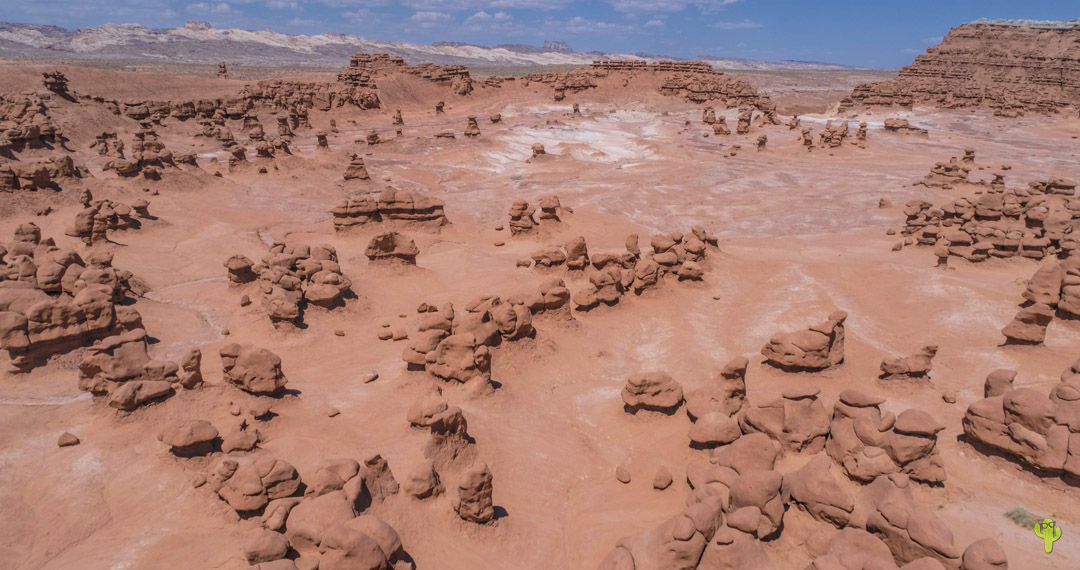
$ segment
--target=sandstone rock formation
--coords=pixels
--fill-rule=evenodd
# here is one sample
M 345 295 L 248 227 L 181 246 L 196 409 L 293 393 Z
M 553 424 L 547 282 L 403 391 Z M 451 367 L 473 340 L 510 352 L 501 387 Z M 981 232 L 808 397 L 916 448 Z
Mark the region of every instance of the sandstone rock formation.
M 371 262 L 396 261 L 415 266 L 419 250 L 411 238 L 397 232 L 388 232 L 374 236 L 365 250 L 365 254 Z
M 834 407 L 825 448 L 829 456 L 841 466 L 850 478 L 863 482 L 870 482 L 882 475 L 901 472 L 920 482 L 940 483 L 946 480 L 944 465 L 937 448 L 937 433 L 944 429 L 931 415 L 911 408 L 895 416 L 881 410 L 882 399 L 851 389 L 842 392 Z
M 486 464 L 478 462 L 465 471 L 459 484 L 457 496 L 453 501 L 453 508 L 460 518 L 467 521 L 482 524 L 491 522 L 495 515 L 492 497 L 492 476 Z
M 922 378 L 927 376 L 932 367 L 932 360 L 936 354 L 938 349 L 937 345 L 928 345 L 911 355 L 904 357 L 893 357 L 884 359 L 880 366 L 882 373 L 881 377 L 885 379 L 894 379 L 903 377 L 910 378 Z
M 745 409 L 739 418 L 739 425 L 744 433 L 761 432 L 780 442 L 786 449 L 797 451 L 819 452 L 824 448 L 829 429 L 829 415 L 818 398 L 819 388 L 807 386 L 784 391 L 782 397 L 766 404 Z
M 238 512 L 259 512 L 272 501 L 293 496 L 299 488 L 301 482 L 299 475 L 293 466 L 284 461 L 271 458 L 250 459 L 226 457 L 220 460 L 207 477 L 207 486 Z
M 222 362 L 224 380 L 249 393 L 260 395 L 277 395 L 283 392 L 287 379 L 281 369 L 281 359 L 274 353 L 265 349 L 231 343 L 224 346 L 219 351 Z
M 444 203 L 440 200 L 409 191 L 401 191 L 387 185 L 377 198 L 364 195 L 356 196 L 340 202 L 332 211 L 335 230 L 343 231 L 355 226 L 376 222 L 396 222 L 436 229 L 448 223 L 443 209 Z
M 998 371 L 987 378 L 985 392 L 987 397 L 972 404 L 963 417 L 964 434 L 970 439 L 1006 454 L 1046 475 L 1080 475 L 1080 398 L 1080 360 L 1062 373 L 1060 382 L 1046 395 L 1032 388 L 1014 388 L 1011 381 L 1016 372 Z
M 712 413 L 718 413 L 728 416 L 732 416 L 741 410 L 746 400 L 746 370 L 749 363 L 748 359 L 744 357 L 736 357 L 731 361 L 707 384 L 702 388 L 689 392 L 686 396 L 686 410 L 689 417 L 695 421 Z
M 1078 63 L 1076 48 L 1080 43 L 1080 26 L 1067 23 L 1063 26 L 1040 22 L 990 21 L 981 20 L 953 28 L 938 45 L 930 48 L 910 65 L 901 69 L 897 77 L 879 83 L 858 85 L 850 96 L 856 103 L 869 106 L 888 105 L 910 106 L 923 103 L 944 107 L 988 107 L 1005 116 L 1014 116 L 1021 111 L 1051 112 L 1080 103 L 1080 82 L 1075 73 Z
M 844 311 L 835 311 L 829 315 L 828 320 L 823 323 L 813 326 L 806 330 L 776 335 L 761 349 L 768 362 L 783 369 L 798 370 L 820 370 L 836 366 L 843 362 L 844 354 L 844 325 L 847 315 Z
M 650 372 L 633 375 L 629 378 L 621 393 L 625 408 L 628 412 L 633 413 L 644 410 L 672 413 L 683 403 L 683 391 L 681 385 L 664 372 Z
M 230 282 L 238 286 L 256 280 L 263 307 L 274 325 L 300 322 L 303 310 L 310 304 L 329 309 L 340 305 L 350 292 L 351 281 L 341 273 L 336 250 L 330 245 L 309 246 L 305 245 L 288 245 L 279 242 L 274 244 L 259 264 L 254 264 L 244 255 L 234 255 L 225 262 Z
M 891 118 L 886 118 L 883 123 L 883 129 L 887 132 L 906 134 L 927 135 L 928 133 L 927 129 L 918 128 L 911 125 L 907 119 Z
M 370 177 L 365 165 L 363 158 L 356 154 L 351 154 L 349 163 L 344 174 L 344 180 L 370 180 Z
M 76 251 L 57 248 L 51 238 L 42 238 L 40 229 L 33 222 L 17 226 L 13 241 L 0 246 L 0 273 L 4 286 L 0 288 L 0 348 L 7 351 L 13 365 L 19 368 L 31 367 L 52 355 L 65 353 L 105 337 L 141 328 L 141 317 L 134 308 L 120 304 L 131 288 L 132 273 L 112 267 L 112 254 L 95 253 L 84 260 Z

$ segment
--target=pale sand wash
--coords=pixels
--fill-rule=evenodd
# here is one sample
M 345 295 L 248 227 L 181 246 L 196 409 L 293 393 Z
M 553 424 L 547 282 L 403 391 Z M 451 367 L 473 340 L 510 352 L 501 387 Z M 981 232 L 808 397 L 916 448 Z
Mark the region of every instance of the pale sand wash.
M 100 158 L 82 142 L 105 126 L 70 127 L 76 162 L 91 167 L 94 198 L 147 199 L 157 220 L 110 236 L 115 267 L 131 270 L 149 289 L 135 303 L 152 338 L 151 356 L 175 361 L 188 347 L 201 346 L 206 386 L 122 416 L 76 389 L 78 357 L 61 356 L 27 374 L 4 373 L 0 401 L 0 568 L 246 568 L 241 546 L 260 526 L 258 517 L 242 520 L 208 488 L 192 488 L 191 478 L 210 469 L 217 458 L 178 459 L 154 437 L 170 421 L 199 418 L 223 430 L 238 421 L 228 410 L 245 396 L 223 382 L 217 350 L 229 341 L 269 348 L 280 356 L 294 396 L 277 402 L 256 455 L 285 459 L 307 477 L 323 459 L 382 454 L 400 482 L 420 462 L 428 431 L 409 429 L 405 412 L 428 387 L 440 384 L 449 403 L 463 408 L 479 452 L 494 475 L 494 503 L 505 514 L 489 526 L 463 522 L 449 505 L 454 491 L 421 503 L 401 493 L 374 510 L 396 529 L 418 569 L 594 569 L 619 539 L 655 526 L 685 507 L 685 464 L 708 453 L 688 448 L 686 415 L 627 415 L 619 393 L 630 374 L 665 370 L 690 392 L 736 355 L 748 356 L 748 401 L 763 405 L 790 387 L 815 383 L 828 410 L 842 389 L 854 387 L 886 397 L 890 412 L 919 407 L 946 427 L 937 437 L 949 479 L 942 487 L 917 486 L 915 495 L 950 527 L 960 548 L 989 536 L 1006 550 L 1011 568 L 1050 569 L 1080 565 L 1080 495 L 1058 479 L 1042 479 L 957 441 L 965 408 L 981 397 L 985 375 L 1002 366 L 1020 370 L 1019 383 L 1046 392 L 1080 353 L 1080 323 L 1056 319 L 1043 346 L 999 346 L 1035 262 L 1019 258 L 973 264 L 954 258 L 948 270 L 937 269 L 929 247 L 889 250 L 899 238 L 884 231 L 904 225 L 903 203 L 917 197 L 937 204 L 963 192 L 910 186 L 935 164 L 974 146 L 983 165 L 1011 164 L 1005 183 L 1017 187 L 1055 175 L 1079 178 L 1076 141 L 1080 120 L 1061 116 L 1008 119 L 927 109 L 863 114 L 870 127 L 866 148 L 806 151 L 788 125 L 755 127 L 746 135 L 714 136 L 701 121 L 701 107 L 654 92 L 590 91 L 553 105 L 547 86 L 487 88 L 462 99 L 407 81 L 375 111 L 338 111 L 329 151 L 316 151 L 314 131 L 328 128 L 329 114 L 311 111 L 312 130 L 297 130 L 292 157 L 276 159 L 278 171 L 231 174 L 217 142 L 191 138 L 191 123 L 157 129 L 172 152 L 198 152 L 204 175 L 172 175 L 157 183 L 102 175 Z M 665 283 L 660 289 L 567 320 L 537 316 L 535 338 L 504 344 L 492 352 L 495 393 L 477 398 L 454 383 L 404 369 L 402 343 L 375 339 L 383 320 L 415 333 L 420 302 L 458 307 L 481 295 L 529 294 L 546 278 L 566 271 L 515 268 L 515 261 L 544 246 L 584 235 L 591 252 L 621 252 L 626 234 L 639 233 L 644 249 L 655 232 L 688 231 L 696 223 L 720 237 L 702 284 Z M 333 246 L 358 298 L 332 311 L 308 308 L 303 330 L 275 330 L 258 302 L 240 308 L 241 293 L 228 285 L 222 263 L 236 252 L 259 261 L 273 240 Z M 329 211 L 352 190 L 378 191 L 385 177 L 397 188 L 424 191 L 445 201 L 450 225 L 437 232 L 405 228 L 420 250 L 416 267 L 394 270 L 369 265 L 363 251 L 379 226 L 335 234 Z M 803 329 L 838 308 L 848 312 L 846 362 L 826 372 L 790 374 L 765 365 L 759 350 L 775 333 Z M 107 96 L 119 88 L 160 99 L 234 93 L 238 84 L 191 78 L 69 70 L 73 90 Z M 61 246 L 89 249 L 63 233 L 79 210 L 77 190 L 39 192 L 0 220 L 2 239 L 30 217 Z M 556 229 L 513 238 L 503 229 L 512 200 L 552 194 L 574 210 Z M 792 507 L 781 538 L 765 546 L 779 568 L 805 568 L 817 523 Z M 893 384 L 877 379 L 882 358 L 911 353 L 927 343 L 940 346 L 929 382 Z M 1066 533 L 1047 557 L 1033 532 L 1006 519 L 1004 512 L 1018 506 L 1055 519 Z M 899 115 L 930 131 L 929 138 L 885 133 L 878 124 Z M 362 153 L 372 182 L 344 182 L 347 153 Z M 675 474 L 673 487 L 657 492 L 650 483 L 659 465 Z M 784 473 L 802 466 L 811 456 L 788 452 L 777 468 Z M 38 89 L 32 72 L 5 83 L 2 90 Z M 478 116 L 482 137 L 462 138 L 467 116 Z M 76 447 L 56 448 L 56 437 L 67 430 L 83 441 Z M 406 123 L 397 139 L 389 117 L 400 106 Z M 373 127 L 390 142 L 369 147 L 362 140 Z M 543 143 L 549 156 L 527 163 L 534 142 Z M 628 486 L 614 480 L 620 464 L 633 474 Z M 859 488 L 834 466 L 833 475 L 853 493 Z M 35 205 L 52 203 L 48 216 L 32 216 Z M 803 120 L 817 134 L 824 115 Z M 432 112 L 437 99 L 448 101 L 445 116 Z M 456 132 L 454 141 L 432 138 L 447 128 Z M 754 141 L 764 132 L 768 149 L 755 152 Z M 380 374 L 372 384 L 358 379 L 370 369 Z M 581 103 L 582 117 L 570 115 L 570 102 Z M 572 293 L 585 280 L 568 277 Z M 136 76 L 125 86 L 109 79 Z M 724 112 L 733 131 L 736 111 Z

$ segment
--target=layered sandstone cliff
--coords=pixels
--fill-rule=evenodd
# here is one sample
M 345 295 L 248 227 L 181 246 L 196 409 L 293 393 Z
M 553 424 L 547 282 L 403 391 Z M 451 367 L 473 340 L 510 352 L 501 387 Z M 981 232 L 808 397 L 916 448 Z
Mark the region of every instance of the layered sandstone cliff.
M 897 77 L 881 82 L 856 86 L 851 97 L 854 103 L 870 106 L 928 104 L 945 107 L 990 107 L 1000 114 L 1016 114 L 1023 111 L 1053 112 L 1069 106 L 1080 106 L 1080 19 L 1069 22 L 991 21 L 981 20 L 953 28 L 939 45 L 930 48 L 910 65 L 901 69 Z

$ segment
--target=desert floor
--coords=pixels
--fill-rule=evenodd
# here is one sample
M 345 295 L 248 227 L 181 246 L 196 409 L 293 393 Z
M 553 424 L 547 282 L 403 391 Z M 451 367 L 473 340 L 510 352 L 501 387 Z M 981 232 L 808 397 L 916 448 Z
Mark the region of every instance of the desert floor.
M 1000 329 L 1011 319 L 1036 262 L 1017 258 L 973 264 L 953 257 L 950 269 L 937 269 L 930 248 L 911 246 L 892 252 L 908 199 L 940 203 L 965 193 L 912 186 L 936 163 L 974 147 L 982 179 L 1006 163 L 1009 187 L 1057 175 L 1078 178 L 1080 119 L 1059 117 L 996 118 L 985 112 L 917 109 L 859 115 L 870 126 L 866 148 L 806 149 L 789 126 L 755 126 L 749 135 L 713 136 L 697 105 L 658 94 L 595 90 L 555 104 L 542 85 L 481 89 L 469 97 L 447 97 L 447 114 L 434 115 L 432 93 L 404 80 L 382 86 L 383 110 L 337 113 L 329 150 L 316 149 L 314 130 L 328 129 L 330 115 L 312 111 L 313 129 L 297 132 L 292 155 L 231 173 L 219 143 L 191 137 L 195 126 L 169 119 L 159 133 L 172 152 L 198 152 L 201 170 L 169 174 L 159 183 L 115 178 L 85 143 L 104 128 L 130 129 L 130 122 L 71 103 L 57 111 L 77 160 L 93 173 L 79 188 L 1 199 L 0 236 L 31 218 L 61 246 L 89 249 L 64 233 L 77 211 L 80 187 L 121 202 L 145 196 L 156 219 L 95 246 L 114 252 L 114 266 L 132 271 L 148 290 L 134 302 L 153 340 L 152 357 L 176 360 L 190 346 L 202 347 L 207 386 L 123 416 L 76 388 L 78 355 L 61 356 L 28 373 L 5 372 L 0 379 L 0 568 L 245 568 L 240 546 L 260 520 L 241 519 L 211 491 L 190 484 L 214 459 L 175 459 L 154 435 L 167 422 L 197 417 L 223 428 L 238 421 L 229 410 L 247 396 L 223 383 L 216 349 L 229 341 L 266 347 L 280 355 L 293 394 L 274 404 L 277 417 L 259 427 L 266 440 L 255 453 L 286 459 L 305 476 L 324 459 L 380 452 L 400 478 L 421 461 L 426 431 L 409 429 L 405 410 L 435 383 L 450 403 L 463 408 L 478 450 L 493 472 L 498 521 L 482 528 L 457 519 L 446 495 L 424 503 L 398 495 L 375 510 L 397 530 L 418 568 L 593 569 L 620 538 L 641 531 L 681 510 L 689 487 L 681 474 L 688 462 L 707 453 L 688 447 L 688 417 L 624 413 L 619 393 L 629 374 L 665 370 L 691 391 L 736 355 L 749 357 L 748 400 L 760 405 L 793 385 L 817 384 L 827 409 L 845 387 L 884 395 L 888 411 L 922 408 L 947 426 L 938 436 L 949 479 L 942 487 L 918 486 L 917 497 L 950 525 L 959 546 L 987 536 L 999 540 L 1015 569 L 1056 569 L 1080 566 L 1080 494 L 1059 479 L 1041 479 L 1003 458 L 986 456 L 962 441 L 961 416 L 981 396 L 985 375 L 999 367 L 1019 370 L 1018 384 L 1048 390 L 1080 353 L 1080 323 L 1054 320 L 1044 346 L 1004 346 Z M 572 290 L 585 279 L 557 270 L 519 268 L 514 262 L 541 247 L 584 235 L 591 253 L 622 251 L 626 235 L 686 231 L 698 223 L 721 238 L 701 285 L 667 281 L 660 289 L 573 317 L 537 317 L 535 338 L 501 345 L 493 355 L 494 392 L 479 396 L 423 373 L 405 370 L 401 342 L 376 340 L 383 322 L 414 332 L 419 303 L 463 305 L 478 296 L 528 294 L 549 276 L 565 277 Z M 303 329 L 275 329 L 257 303 L 241 308 L 245 287 L 230 286 L 221 263 L 238 252 L 258 261 L 274 241 L 334 245 L 357 298 L 332 311 L 309 308 Z M 416 268 L 372 267 L 362 252 L 379 227 L 335 234 L 329 210 L 351 192 L 377 192 L 387 184 L 444 199 L 450 224 L 439 231 L 405 229 L 421 250 Z M 837 308 L 848 311 L 846 362 L 823 373 L 786 373 L 763 364 L 760 349 L 775 333 L 806 328 Z M 228 96 L 243 82 L 169 74 L 66 68 L 73 90 L 107 97 L 171 99 Z M 574 213 L 526 238 L 503 231 L 511 201 L 556 194 Z M 784 121 L 794 111 L 817 133 L 826 119 L 819 85 L 801 88 L 797 79 L 773 80 Z M 892 384 L 878 379 L 880 361 L 929 344 L 940 346 L 929 381 Z M 781 568 L 805 568 L 811 526 L 790 513 L 790 530 L 767 548 Z M 1046 557 L 1040 540 L 1002 514 L 1015 506 L 1056 519 L 1066 535 Z M 24 63 L 0 67 L 0 91 L 37 90 L 40 70 Z M 902 117 L 930 131 L 928 138 L 884 132 L 884 117 Z M 372 182 L 341 180 L 350 152 L 364 156 Z M 672 488 L 656 492 L 650 479 L 661 464 L 676 474 Z M 467 115 L 480 117 L 481 138 L 461 137 Z M 58 449 L 55 438 L 65 430 L 81 437 L 81 446 Z M 811 458 L 789 452 L 778 469 L 793 470 Z M 405 123 L 400 138 L 389 125 L 392 109 L 401 108 Z M 628 465 L 634 479 L 626 486 L 614 480 L 618 465 Z M 362 141 L 373 128 L 388 141 L 371 147 Z M 550 156 L 527 162 L 537 141 Z M 432 137 L 447 128 L 459 133 L 453 141 Z M 366 385 L 357 378 L 374 369 L 380 378 Z M 769 137 L 765 151 L 753 148 L 762 132 Z M 737 109 L 723 111 L 733 128 Z

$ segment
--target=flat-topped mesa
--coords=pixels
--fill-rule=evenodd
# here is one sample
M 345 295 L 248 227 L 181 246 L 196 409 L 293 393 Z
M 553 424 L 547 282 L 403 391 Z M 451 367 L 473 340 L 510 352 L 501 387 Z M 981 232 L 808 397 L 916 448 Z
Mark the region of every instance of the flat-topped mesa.
M 454 93 L 460 95 L 468 95 L 473 89 L 473 82 L 467 67 L 459 65 L 449 65 L 441 66 L 429 63 L 414 65 L 408 65 L 403 58 L 381 53 L 370 54 L 358 53 L 351 57 L 348 68 L 338 75 L 338 81 L 346 84 L 367 86 L 374 88 L 373 76 L 401 73 L 413 75 L 438 84 L 448 84 Z
M 362 109 L 377 109 L 381 105 L 377 90 L 373 87 L 364 84 L 347 82 L 323 83 L 277 80 L 262 80 L 253 85 L 246 85 L 241 91 L 241 96 L 253 104 L 262 104 L 274 109 L 316 109 L 322 111 L 327 111 L 349 105 Z
M 772 102 L 747 82 L 715 70 L 708 63 L 697 61 L 661 61 L 655 62 L 610 60 L 606 61 L 594 61 L 589 67 L 565 72 L 529 74 L 523 77 L 523 81 L 553 85 L 555 102 L 563 100 L 567 95 L 593 89 L 610 80 L 621 80 L 624 87 L 636 77 L 643 74 L 658 75 L 663 79 L 658 91 L 665 96 L 681 96 L 694 103 L 718 102 L 726 108 L 753 105 L 763 109 L 772 108 Z
M 882 82 L 857 85 L 850 96 L 855 103 L 868 106 L 925 104 L 948 108 L 963 107 L 987 107 L 1004 116 L 1016 116 L 1024 111 L 1055 112 L 1066 107 L 1080 105 L 1080 26 L 1073 22 L 1014 22 L 981 20 L 953 28 L 938 45 L 930 48 L 910 65 L 901 69 L 897 77 Z
M 395 222 L 421 226 L 425 228 L 437 229 L 449 223 L 444 212 L 444 204 L 442 200 L 425 196 L 417 192 L 400 190 L 387 186 L 377 198 L 367 195 L 358 195 L 342 201 L 332 210 L 334 227 L 340 232 L 355 226 L 381 222 Z
M 768 362 L 782 369 L 795 370 L 821 370 L 839 365 L 844 360 L 844 323 L 848 314 L 842 310 L 831 313 L 825 322 L 800 331 L 775 335 L 761 350 Z

